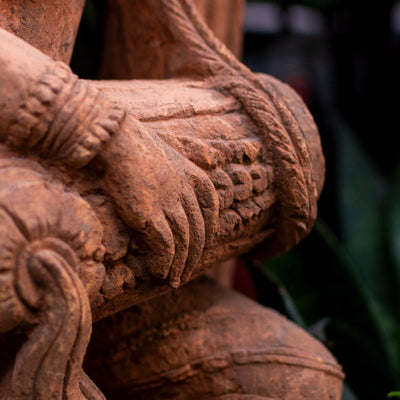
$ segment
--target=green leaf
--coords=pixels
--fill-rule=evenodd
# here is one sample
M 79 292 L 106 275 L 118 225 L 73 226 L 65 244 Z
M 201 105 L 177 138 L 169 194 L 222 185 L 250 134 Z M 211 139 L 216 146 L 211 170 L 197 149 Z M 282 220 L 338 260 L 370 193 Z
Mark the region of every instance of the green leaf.
M 393 177 L 390 188 L 390 192 L 388 198 L 388 212 L 387 216 L 388 228 L 388 240 L 389 250 L 394 269 L 396 284 L 396 292 L 400 294 L 400 167 Z M 400 303 L 399 308 L 400 310 Z
M 395 287 L 392 272 L 388 266 L 388 260 L 385 253 L 384 232 L 384 202 L 386 191 L 386 184 L 364 152 L 353 133 L 343 120 L 335 119 L 335 132 L 337 143 L 337 173 L 338 207 L 339 217 L 343 242 L 353 261 L 349 264 L 367 303 L 380 339 L 380 345 L 384 354 L 385 361 L 388 365 L 394 380 L 399 369 L 399 363 L 400 357 L 397 351 L 397 342 L 398 328 L 396 320 Z
M 263 294 L 264 305 L 276 308 L 277 303 L 271 303 L 271 291 L 278 292 L 282 299 L 279 310 L 326 344 L 336 356 L 341 364 L 359 398 L 364 398 L 366 394 L 378 396 L 388 387 L 397 386 L 391 377 L 391 366 L 387 363 L 380 344 L 382 335 L 376 315 L 371 310 L 370 300 L 366 295 L 362 282 L 355 274 L 356 267 L 354 261 L 337 237 L 322 220 L 318 219 L 309 237 L 287 253 L 279 257 L 267 260 L 259 267 L 260 274 L 256 277 L 257 287 Z M 263 279 L 269 281 L 274 281 L 278 291 L 263 283 Z M 347 391 L 345 400 L 352 399 L 351 392 Z M 366 365 L 370 366 L 362 374 L 358 373 L 364 369 Z
M 397 357 L 398 353 L 394 352 L 394 346 L 391 341 L 387 342 L 387 335 L 379 315 L 376 314 L 372 297 L 370 296 L 357 272 L 358 268 L 353 257 L 349 253 L 337 237 L 322 220 L 318 219 L 315 224 L 313 231 L 314 235 L 320 238 L 319 248 L 323 247 L 323 257 L 331 262 L 340 275 L 334 279 L 340 280 L 341 284 L 340 290 L 332 300 L 335 303 L 340 307 L 336 316 L 336 320 L 340 319 L 341 321 L 334 322 L 335 327 L 341 330 L 346 326 L 347 332 L 343 332 L 347 338 L 351 340 L 365 350 L 364 358 L 369 358 L 374 360 L 373 364 L 376 369 L 375 374 L 381 373 L 385 373 L 392 376 L 396 373 L 390 370 L 392 366 L 382 362 L 382 350 L 393 351 L 393 358 Z M 378 339 L 381 344 L 380 348 L 373 343 Z M 390 314 L 391 322 L 395 317 Z
M 387 396 L 387 398 L 389 398 L 400 397 L 400 392 L 390 392 Z
M 304 329 L 306 329 L 306 324 L 295 304 L 295 303 L 284 284 L 279 278 L 272 270 L 273 269 L 261 265 L 261 270 L 267 279 L 271 281 L 276 287 L 282 300 L 286 313 L 291 320 Z
M 321 318 L 316 309 L 319 303 L 319 291 L 313 285 L 308 278 L 304 268 L 303 261 L 300 252 L 296 248 L 281 256 L 266 260 L 260 268 L 266 279 L 273 282 L 277 289 L 283 305 L 281 309 L 287 316 L 303 328 Z M 267 303 L 263 305 L 270 306 L 272 305 Z
M 338 207 L 342 238 L 345 246 L 359 267 L 357 273 L 371 293 L 377 298 L 383 299 L 390 304 L 388 297 L 388 286 L 386 280 L 382 278 L 382 269 L 385 264 L 383 238 L 382 234 L 383 208 L 385 189 L 385 183 L 363 151 L 354 134 L 344 122 L 339 120 L 335 132 L 337 140 L 338 150 L 337 169 Z
M 347 384 L 344 382 L 343 388 L 342 399 L 340 400 L 358 400 L 358 399 Z

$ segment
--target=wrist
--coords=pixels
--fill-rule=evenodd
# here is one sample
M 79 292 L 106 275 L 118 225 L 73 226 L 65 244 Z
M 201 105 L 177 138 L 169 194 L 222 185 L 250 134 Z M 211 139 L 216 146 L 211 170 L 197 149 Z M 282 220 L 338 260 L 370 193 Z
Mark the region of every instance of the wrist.
M 100 91 L 90 86 L 88 82 L 78 79 L 66 64 L 59 62 L 52 65 L 41 78 L 31 85 L 25 98 L 18 110 L 14 121 L 9 128 L 6 141 L 9 145 L 20 149 L 27 148 L 37 153 L 44 158 L 52 158 L 68 166 L 79 168 L 89 163 L 101 150 L 119 128 L 125 115 L 124 111 L 114 103 L 104 98 Z

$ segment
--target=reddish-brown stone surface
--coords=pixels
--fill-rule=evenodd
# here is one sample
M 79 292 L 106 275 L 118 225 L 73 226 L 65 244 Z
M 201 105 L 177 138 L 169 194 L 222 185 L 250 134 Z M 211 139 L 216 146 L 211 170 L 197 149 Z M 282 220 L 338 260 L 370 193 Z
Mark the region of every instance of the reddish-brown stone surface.
M 80 21 L 85 0 L 76 0 L 60 1 L 44 0 L 40 1 L 30 0 L 0 0 L 0 26 L 18 36 L 30 44 L 48 55 L 54 60 L 68 63 L 71 57 Z
M 243 21 L 245 0 L 221 0 L 217 1 L 211 0 L 195 0 L 194 2 L 200 15 L 202 16 L 206 23 L 211 29 L 217 38 L 223 42 L 233 53 L 239 59 L 242 51 L 243 31 Z
M 336 361 L 322 344 L 274 311 L 260 306 L 250 300 L 207 279 L 200 278 L 174 292 L 159 297 L 150 302 L 144 303 L 94 324 L 92 339 L 85 363 L 86 370 L 100 386 L 109 399 L 212 399 L 247 400 L 266 399 L 305 400 L 340 399 L 343 374 Z
M 290 87 L 269 76 L 251 74 L 207 28 L 190 0 L 109 0 L 106 10 L 104 51 L 100 69 L 103 77 L 121 80 L 86 81 L 75 76 L 64 62 L 69 61 L 84 1 L 0 2 L 0 269 L 0 341 L 11 350 L 0 357 L 0 398 L 25 399 L 99 399 L 104 397 L 84 373 L 81 366 L 91 331 L 91 322 L 151 299 L 143 310 L 153 322 L 173 318 L 159 310 L 159 296 L 204 273 L 210 267 L 261 245 L 264 255 L 276 255 L 289 249 L 310 231 L 316 216 L 316 204 L 324 180 L 324 162 L 316 126 L 303 103 Z M 242 1 L 235 2 L 234 12 L 229 14 L 228 2 L 197 2 L 216 33 L 238 54 Z M 271 335 L 280 340 L 279 320 L 260 311 L 260 323 L 271 324 Z M 180 398 L 189 398 L 204 385 L 202 380 L 188 381 Z M 264 366 L 253 376 L 251 365 L 238 374 L 238 382 L 260 379 Z M 339 399 L 340 381 L 336 373 L 335 389 L 327 389 L 324 399 Z M 182 310 L 191 306 L 190 291 L 181 291 Z M 247 351 L 260 339 L 256 330 L 242 348 Z M 281 372 L 275 378 L 287 382 L 290 372 Z M 189 352 L 185 365 L 190 365 L 197 356 Z M 232 347 L 239 339 L 233 325 Z M 324 372 L 315 378 L 325 387 Z M 159 356 L 148 349 L 148 359 Z M 293 325 L 282 322 L 289 333 Z M 131 318 L 130 312 L 122 313 L 121 318 Z M 172 356 L 176 345 L 170 342 Z M 310 383 L 314 372 L 304 382 Z

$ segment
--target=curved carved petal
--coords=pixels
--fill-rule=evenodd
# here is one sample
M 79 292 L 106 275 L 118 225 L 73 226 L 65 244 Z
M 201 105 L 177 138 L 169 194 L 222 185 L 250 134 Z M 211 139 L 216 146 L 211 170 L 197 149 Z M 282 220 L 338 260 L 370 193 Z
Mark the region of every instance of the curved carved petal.
M 82 363 L 91 332 L 91 312 L 87 289 L 92 287 L 92 282 L 87 282 L 86 289 L 82 282 L 90 265 L 89 258 L 93 258 L 101 244 L 101 230 L 88 205 L 76 196 L 63 193 L 60 189 L 50 185 L 42 175 L 24 168 L 0 168 L 0 332 L 8 332 L 17 329 L 25 333 L 26 338 L 8 367 L 8 372 L 0 380 L 0 393 L 7 388 L 7 397 L 17 400 L 74 399 L 104 399 L 88 382 L 88 377 L 82 376 Z M 99 267 L 96 273 L 103 279 L 104 268 Z M 100 287 L 93 287 L 95 294 Z

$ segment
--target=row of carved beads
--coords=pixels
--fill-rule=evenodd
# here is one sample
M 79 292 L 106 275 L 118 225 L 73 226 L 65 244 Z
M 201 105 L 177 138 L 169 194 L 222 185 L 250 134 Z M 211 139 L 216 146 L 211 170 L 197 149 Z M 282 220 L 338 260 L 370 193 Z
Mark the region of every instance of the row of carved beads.
M 252 165 L 244 165 L 232 164 L 223 169 L 217 169 L 209 172 L 210 177 L 218 194 L 220 210 L 220 223 L 219 236 L 224 237 L 235 238 L 240 236 L 241 229 L 246 226 L 247 229 L 256 224 L 261 214 L 273 201 L 273 194 L 268 190 L 272 185 L 272 169 L 267 165 L 263 165 L 257 162 Z
M 218 195 L 220 217 L 218 235 L 225 240 L 229 240 L 239 238 L 242 232 L 247 231 L 253 226 L 255 227 L 263 211 L 275 201 L 271 190 L 273 177 L 272 167 L 261 162 L 261 145 L 257 139 L 247 138 L 232 140 L 205 140 L 184 136 L 176 136 L 168 134 L 160 134 L 161 138 L 172 147 L 195 164 L 206 171 L 210 178 Z
M 98 152 L 118 128 L 124 116 L 124 111 L 114 104 L 104 99 L 97 89 L 91 88 L 86 82 L 79 80 L 65 64 L 58 62 L 52 65 L 44 76 L 36 82 L 33 82 L 27 96 L 16 113 L 16 117 L 7 131 L 6 142 L 13 147 L 34 149 L 42 156 L 55 158 L 75 167 L 80 167 L 88 163 Z
M 248 200 L 253 197 L 264 193 L 272 179 L 272 171 L 268 166 L 264 166 L 259 163 L 255 163 L 249 166 L 236 164 L 231 164 L 223 169 L 219 168 L 209 172 L 209 175 L 218 193 L 220 209 L 221 211 L 229 208 L 233 205 L 234 201 L 241 202 Z

